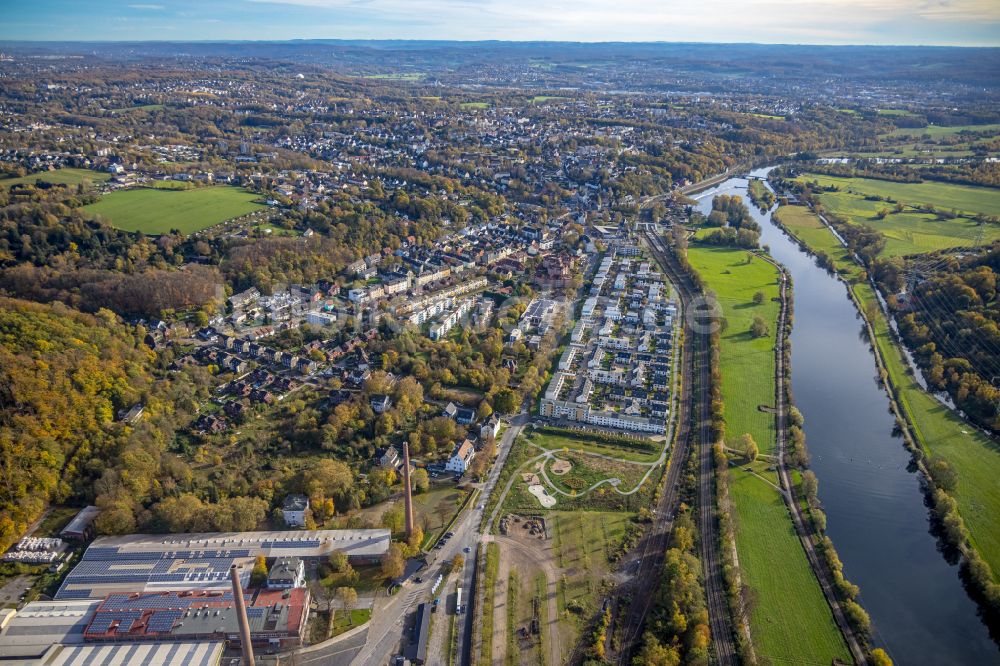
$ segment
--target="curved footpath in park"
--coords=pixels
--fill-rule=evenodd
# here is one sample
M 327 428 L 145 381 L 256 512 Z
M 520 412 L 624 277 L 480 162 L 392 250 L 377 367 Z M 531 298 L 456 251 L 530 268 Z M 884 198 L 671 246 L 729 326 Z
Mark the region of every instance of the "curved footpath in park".
M 795 316 L 792 334 L 792 384 L 796 405 L 803 414 L 812 468 L 819 480 L 819 495 L 827 516 L 827 530 L 843 562 L 845 577 L 860 587 L 859 601 L 872 617 L 872 645 L 884 648 L 896 663 L 974 664 L 997 663 L 998 651 L 960 579 L 957 565 L 949 564 L 938 549 L 918 476 L 910 470 L 910 455 L 895 431 L 887 394 L 877 381 L 875 359 L 859 322 L 859 316 L 842 283 L 822 269 L 770 219 L 770 214 L 750 209 L 762 229 L 761 243 L 769 246 L 772 256 L 789 270 L 794 286 Z M 737 194 L 748 200 L 746 178 L 732 178 L 699 196 L 701 209 L 709 208 L 714 194 Z

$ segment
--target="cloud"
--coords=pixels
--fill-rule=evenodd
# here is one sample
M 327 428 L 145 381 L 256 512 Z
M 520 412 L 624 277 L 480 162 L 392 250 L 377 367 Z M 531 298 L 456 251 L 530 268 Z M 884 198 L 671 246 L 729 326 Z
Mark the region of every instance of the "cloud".
M 260 7 L 270 5 L 285 5 L 319 18 L 325 15 L 339 19 L 362 17 L 374 26 L 415 21 L 441 29 L 442 35 L 468 39 L 579 39 L 588 41 L 713 39 L 738 34 L 737 26 L 743 25 L 746 41 L 768 40 L 767 34 L 795 36 L 797 29 L 803 38 L 811 40 L 825 36 L 835 42 L 864 40 L 866 29 L 883 33 L 887 25 L 918 22 L 927 25 L 943 23 L 1000 23 L 1000 3 L 996 0 L 813 0 L 807 4 L 797 0 L 703 0 L 693 3 L 688 0 L 466 0 L 246 0 Z
M 164 5 L 156 4 L 129 4 L 128 7 L 132 9 L 143 10 L 150 10 L 157 11 L 166 9 Z

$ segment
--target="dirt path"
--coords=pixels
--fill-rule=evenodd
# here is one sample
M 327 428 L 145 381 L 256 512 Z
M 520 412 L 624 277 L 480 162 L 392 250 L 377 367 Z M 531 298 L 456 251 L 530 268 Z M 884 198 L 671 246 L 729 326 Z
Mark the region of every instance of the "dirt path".
M 492 653 L 490 657 L 490 663 L 494 666 L 504 666 L 507 647 L 507 613 L 508 581 L 510 573 L 510 560 L 504 548 L 501 544 L 499 555 L 499 565 L 493 599 L 493 608 L 483 608 L 484 613 L 493 612 Z M 486 537 L 492 541 L 494 537 Z
M 548 539 L 529 545 L 511 537 L 496 536 L 492 538 L 501 548 L 500 557 L 501 565 L 498 580 L 498 588 L 502 587 L 505 603 L 501 609 L 499 603 L 495 603 L 495 610 L 502 610 L 502 614 L 494 614 L 494 655 L 496 655 L 499 635 L 499 626 L 503 626 L 504 639 L 502 653 L 506 653 L 506 584 L 499 585 L 500 580 L 506 581 L 512 566 L 517 570 L 521 583 L 530 585 L 536 571 L 540 570 L 544 574 L 546 581 L 545 600 L 546 605 L 545 624 L 542 629 L 544 639 L 543 644 L 547 642 L 547 652 L 544 662 L 549 666 L 558 666 L 566 661 L 562 651 L 558 620 L 559 616 L 557 599 L 559 574 L 556 566 L 552 540 Z M 494 665 L 503 664 L 502 660 L 498 663 L 494 657 Z

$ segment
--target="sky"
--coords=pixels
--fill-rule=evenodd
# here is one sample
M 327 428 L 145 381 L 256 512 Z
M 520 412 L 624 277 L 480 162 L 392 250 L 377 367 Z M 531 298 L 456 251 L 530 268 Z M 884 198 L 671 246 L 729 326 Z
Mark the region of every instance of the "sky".
M 0 40 L 274 40 L 297 39 L 394 39 L 741 42 L 816 44 L 900 44 L 1000 46 L 1000 0 L 409 0 L 29 0 L 0 0 Z

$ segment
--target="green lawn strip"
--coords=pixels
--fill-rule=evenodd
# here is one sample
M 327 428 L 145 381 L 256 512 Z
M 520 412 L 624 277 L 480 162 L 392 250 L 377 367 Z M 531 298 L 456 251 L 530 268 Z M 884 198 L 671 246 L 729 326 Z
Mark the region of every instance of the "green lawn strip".
M 840 191 L 829 194 L 849 195 L 856 200 L 852 205 L 866 211 L 872 209 L 876 210 L 887 205 L 883 202 L 863 200 L 864 195 L 876 195 L 890 198 L 907 205 L 928 204 L 947 210 L 955 209 L 962 211 L 992 215 L 1000 215 L 1000 189 L 962 185 L 932 181 L 917 183 L 902 183 L 866 178 L 848 178 L 809 173 L 800 175 L 797 180 L 811 182 L 816 181 L 822 186 L 837 186 Z
M 933 138 L 950 137 L 964 132 L 1000 134 L 1000 124 L 987 124 L 985 125 L 941 126 L 932 125 L 920 128 L 898 128 L 884 136 L 907 136 L 920 137 L 925 135 L 929 135 Z
M 987 437 L 966 423 L 922 388 L 908 371 L 908 366 L 900 349 L 891 335 L 887 320 L 880 309 L 868 307 L 878 302 L 870 283 L 856 283 L 850 287 L 866 311 L 879 312 L 872 323 L 876 337 L 875 342 L 884 361 L 901 407 L 907 414 L 919 443 L 929 457 L 942 456 L 952 465 L 958 475 L 958 486 L 953 495 L 958 502 L 959 512 L 969 530 L 972 544 L 990 566 L 996 579 L 1000 570 L 1000 486 L 995 481 L 1000 471 L 1000 448 Z M 793 215 L 779 214 L 779 218 L 792 232 L 814 249 L 824 249 L 832 256 L 840 248 L 836 264 L 839 273 L 855 276 L 860 268 L 847 255 L 829 229 L 814 233 L 805 233 L 805 229 L 812 229 L 812 222 L 798 222 L 813 214 L 802 209 Z
M 754 590 L 756 598 L 751 615 L 751 630 L 758 653 L 777 663 L 829 663 L 835 657 L 850 663 L 849 653 L 796 534 L 791 518 L 778 490 L 739 468 L 732 470 L 731 494 L 737 513 L 737 550 L 744 582 Z M 747 263 L 748 252 L 738 249 L 692 246 L 687 257 L 717 297 L 728 326 L 721 336 L 720 360 L 727 444 L 734 445 L 743 433 L 751 433 L 763 454 L 772 454 L 775 449 L 774 415 L 758 410 L 759 405 L 773 406 L 775 391 L 774 330 L 779 311 L 776 267 L 755 256 Z M 753 340 L 748 331 L 754 316 L 760 316 L 771 326 L 771 335 Z M 764 293 L 764 302 L 755 306 L 752 299 L 757 290 Z M 776 482 L 774 473 L 761 473 Z
M 38 181 L 53 184 L 75 185 L 86 182 L 95 183 L 104 182 L 110 179 L 110 174 L 86 169 L 63 168 L 50 171 L 46 171 L 30 174 L 23 177 L 0 179 L 0 187 L 8 187 L 21 184 L 33 184 Z
M 829 664 L 835 658 L 851 664 L 850 655 L 796 534 L 785 503 L 777 490 L 758 477 L 744 471 L 742 465 L 730 469 L 730 492 L 737 514 L 737 549 L 744 583 L 753 590 L 756 598 L 751 607 L 752 634 L 758 656 L 767 658 L 773 663 Z M 776 475 L 759 468 L 758 473 L 777 483 Z
M 748 253 L 744 250 L 716 247 L 692 246 L 688 254 L 691 263 L 705 279 L 709 289 L 714 291 L 727 324 L 726 330 L 722 333 L 721 364 L 727 443 L 734 446 L 742 434 L 751 433 L 762 454 L 774 453 L 775 435 L 773 414 L 758 410 L 759 405 L 773 406 L 775 393 L 773 344 L 779 305 L 771 299 L 778 297 L 777 272 L 772 265 L 755 256 L 747 265 Z M 749 329 L 756 315 L 762 317 L 771 327 L 770 335 L 755 340 L 750 336 Z M 752 300 L 757 290 L 764 293 L 764 302 L 756 306 Z
M 493 637 L 494 607 L 494 600 L 498 574 L 499 562 L 499 546 L 495 543 L 486 543 L 486 549 L 482 603 L 481 626 L 482 645 L 480 652 L 483 663 L 491 661 Z
M 518 664 L 519 658 L 519 653 L 517 636 L 516 632 L 517 628 L 517 608 L 519 593 L 519 580 L 517 574 L 512 571 L 509 576 L 507 583 L 508 587 L 506 615 L 507 627 L 507 641 L 506 660 L 508 664 Z
M 552 638 L 548 635 L 547 612 L 548 608 L 546 599 L 547 597 L 547 583 L 545 575 L 542 572 L 535 576 L 535 593 L 538 600 L 539 626 L 540 635 L 539 648 L 539 660 L 543 666 L 547 666 L 548 645 Z
M 339 635 L 368 622 L 371 617 L 371 609 L 354 609 L 350 611 L 349 615 L 342 610 L 337 610 L 335 619 L 333 624 L 331 637 Z
M 455 662 L 454 657 L 456 649 L 457 633 L 456 629 L 457 625 L 457 614 L 449 616 L 449 628 L 448 641 L 446 646 L 447 654 L 447 660 L 446 662 L 449 666 Z
M 151 188 L 142 188 L 116 191 L 103 196 L 99 202 L 83 207 L 89 213 L 107 218 L 113 226 L 128 231 L 141 231 L 151 235 L 167 233 L 172 229 L 177 229 L 184 233 L 191 233 L 264 208 L 261 204 L 256 203 L 257 195 L 240 188 L 219 186 L 175 191 Z
M 602 443 L 589 438 L 584 434 L 577 436 L 567 436 L 536 431 L 530 435 L 531 441 L 548 450 L 561 450 L 566 449 L 591 452 L 634 462 L 647 463 L 655 462 L 659 457 L 659 452 L 652 452 L 648 453 Z

